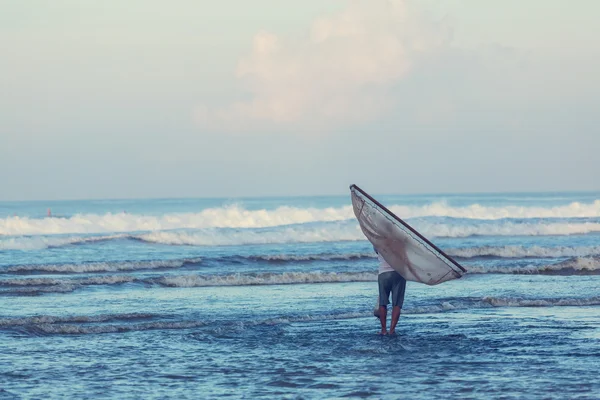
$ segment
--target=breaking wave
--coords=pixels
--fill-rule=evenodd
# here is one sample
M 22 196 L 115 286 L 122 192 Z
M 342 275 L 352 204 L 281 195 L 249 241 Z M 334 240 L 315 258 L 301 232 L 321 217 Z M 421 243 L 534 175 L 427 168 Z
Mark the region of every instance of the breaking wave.
M 426 314 L 462 310 L 495 307 L 559 307 L 582 306 L 591 306 L 600 305 L 600 296 L 596 296 L 587 298 L 555 298 L 537 299 L 514 297 L 501 297 L 487 296 L 482 298 L 464 299 L 459 299 L 441 302 L 440 304 L 429 305 L 403 309 L 403 314 Z
M 351 206 L 323 209 L 309 208 L 280 207 L 274 210 L 247 210 L 238 206 L 205 209 L 197 213 L 177 213 L 160 216 L 150 216 L 134 214 L 78 214 L 68 218 L 47 218 L 39 219 L 24 217 L 11 217 L 0 219 L 0 235 L 7 235 L 11 236 L 24 235 L 79 234 L 170 230 L 177 229 L 234 228 L 259 228 L 315 222 L 339 221 L 353 218 Z
M 217 286 L 237 286 L 260 285 L 298 284 L 319 283 L 344 282 L 365 282 L 374 281 L 378 278 L 376 272 L 358 272 L 346 273 L 324 272 L 286 272 L 278 274 L 271 273 L 234 274 L 226 275 L 207 275 L 209 276 L 195 275 L 166 276 L 153 280 L 153 281 L 163 286 L 174 287 L 194 287 Z
M 571 247 L 567 246 L 553 247 L 546 247 L 534 246 L 530 247 L 518 246 L 484 246 L 482 247 L 458 248 L 446 250 L 447 254 L 455 257 L 466 258 L 490 257 L 505 258 L 549 258 L 572 257 L 582 257 L 600 255 L 600 246 L 582 247 Z
M 155 216 L 119 213 L 95 214 L 79 214 L 66 218 L 34 218 L 13 216 L 0 219 L 0 236 L 73 234 L 90 234 L 122 232 L 157 231 L 180 229 L 231 228 L 260 228 L 320 222 L 329 222 L 349 220 L 354 218 L 351 205 L 335 208 L 303 208 L 282 206 L 273 210 L 249 210 L 237 205 L 205 209 L 196 213 L 177 213 Z M 552 207 L 532 207 L 514 206 L 492 207 L 475 204 L 463 207 L 453 207 L 444 202 L 437 202 L 422 206 L 413 206 L 393 205 L 388 208 L 403 218 L 430 217 L 446 217 L 483 220 L 544 218 L 591 218 L 600 217 L 600 200 L 596 200 L 592 203 L 584 203 L 574 202 L 567 205 Z
M 468 274 L 530 274 L 553 275 L 600 275 L 600 257 L 589 257 L 585 258 L 577 257 L 559 263 L 546 265 L 516 266 L 512 267 L 498 266 L 488 266 L 484 267 L 478 266 L 468 266 Z

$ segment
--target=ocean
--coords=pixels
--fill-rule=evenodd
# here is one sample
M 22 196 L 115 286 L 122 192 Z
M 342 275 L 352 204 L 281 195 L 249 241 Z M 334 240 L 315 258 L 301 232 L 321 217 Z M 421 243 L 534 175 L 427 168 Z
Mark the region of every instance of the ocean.
M 0 399 L 110 398 L 115 399 L 283 398 L 288 399 L 330 398 L 439 399 L 456 398 L 583 399 L 600 398 L 600 193 L 504 193 L 457 195 L 372 195 L 469 270 L 465 277 L 432 287 L 409 281 L 397 336 L 381 337 L 372 311 L 377 299 L 377 259 L 353 215 L 349 196 L 222 199 L 181 199 L 0 202 Z

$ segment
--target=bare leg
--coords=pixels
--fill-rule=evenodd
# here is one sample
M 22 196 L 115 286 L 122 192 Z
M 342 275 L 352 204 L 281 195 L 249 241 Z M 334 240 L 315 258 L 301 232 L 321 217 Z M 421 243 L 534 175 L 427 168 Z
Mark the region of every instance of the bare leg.
M 376 305 L 376 308 L 374 308 L 373 315 L 377 318 L 379 319 L 380 318 L 379 309 L 379 297 L 378 297 Z
M 395 329 L 400 316 L 401 308 L 398 306 L 394 306 L 392 310 L 391 324 L 390 329 L 390 334 L 394 334 L 395 333 Z
M 380 334 L 382 335 L 386 335 L 387 333 L 386 323 L 387 319 L 387 307 L 383 306 L 379 306 L 379 316 L 381 324 L 381 330 Z

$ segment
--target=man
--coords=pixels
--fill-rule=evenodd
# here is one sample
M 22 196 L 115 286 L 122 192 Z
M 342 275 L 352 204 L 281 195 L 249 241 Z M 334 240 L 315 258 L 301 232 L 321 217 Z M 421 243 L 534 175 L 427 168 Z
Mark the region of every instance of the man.
M 375 310 L 374 315 L 380 319 L 381 325 L 381 330 L 380 335 L 387 335 L 387 306 L 389 303 L 389 296 L 391 291 L 392 297 L 392 315 L 389 335 L 395 334 L 395 329 L 399 318 L 405 295 L 406 281 L 403 277 L 390 266 L 374 247 L 379 260 L 379 272 L 378 277 L 379 295 L 378 310 Z

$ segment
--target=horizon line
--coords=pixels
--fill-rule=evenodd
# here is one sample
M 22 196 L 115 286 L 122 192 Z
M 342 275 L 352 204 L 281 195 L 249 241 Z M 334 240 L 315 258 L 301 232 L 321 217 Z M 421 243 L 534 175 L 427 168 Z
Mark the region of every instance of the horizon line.
M 139 200 L 196 200 L 249 199 L 266 199 L 289 198 L 331 197 L 343 197 L 347 194 L 326 194 L 304 195 L 276 195 L 270 194 L 268 195 L 216 196 L 201 196 L 147 197 L 92 197 L 88 198 L 82 197 L 78 197 L 58 199 L 34 199 L 26 200 L 22 199 L 14 200 L 0 199 L 0 203 L 31 202 L 50 202 L 73 201 L 116 201 Z M 596 190 L 552 190 L 530 191 L 500 191 L 446 192 L 416 192 L 396 193 L 370 192 L 376 196 L 448 196 L 471 195 L 498 195 L 502 194 L 511 195 L 536 194 L 592 194 L 596 193 L 600 194 L 600 189 Z

